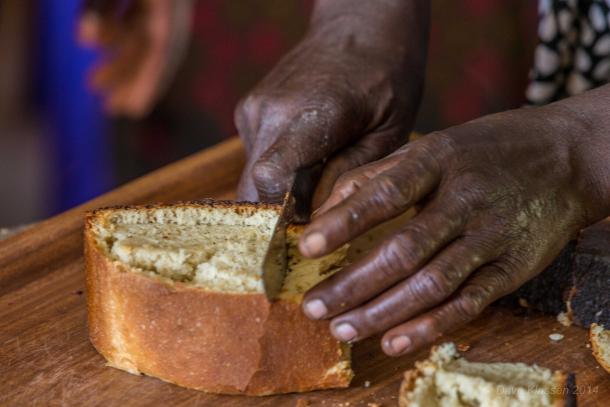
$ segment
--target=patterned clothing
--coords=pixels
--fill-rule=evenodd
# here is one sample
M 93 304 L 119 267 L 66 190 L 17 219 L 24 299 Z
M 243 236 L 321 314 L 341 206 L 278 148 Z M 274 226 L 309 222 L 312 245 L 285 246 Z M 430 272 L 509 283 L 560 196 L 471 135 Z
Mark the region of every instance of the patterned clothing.
M 604 84 L 610 81 L 610 0 L 540 0 L 539 5 L 539 21 L 538 32 L 539 42 L 535 51 L 534 66 L 530 74 L 530 82 L 526 91 L 527 102 L 534 105 L 542 105 L 569 96 L 575 95 Z

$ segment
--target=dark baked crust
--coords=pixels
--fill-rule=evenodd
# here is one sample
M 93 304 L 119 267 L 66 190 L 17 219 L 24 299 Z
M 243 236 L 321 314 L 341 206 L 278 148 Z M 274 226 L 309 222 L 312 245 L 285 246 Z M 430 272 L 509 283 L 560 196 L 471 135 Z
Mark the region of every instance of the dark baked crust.
M 518 299 L 524 299 L 530 307 L 552 314 L 566 312 L 575 324 L 588 328 L 591 323 L 610 326 L 610 295 L 610 227 L 610 220 L 607 219 L 583 230 L 576 241 L 570 242 L 553 263 L 540 274 L 508 297 L 504 298 L 501 302 L 506 304 L 514 302 Z
M 89 331 L 91 342 L 112 366 L 137 374 L 142 373 L 186 387 L 216 393 L 261 395 L 348 386 L 351 379 L 351 369 L 342 369 L 329 373 L 337 364 L 349 357 L 345 347 L 331 336 L 327 321 L 311 321 L 302 314 L 300 304 L 286 300 L 281 300 L 270 303 L 264 294 L 234 294 L 213 292 L 149 274 L 129 270 L 120 263 L 111 261 L 97 244 L 91 231 L 93 221 L 116 209 L 112 208 L 94 211 L 88 215 L 85 228 L 85 253 L 87 277 Z M 246 203 L 237 205 L 238 210 L 255 210 L 262 207 L 275 209 L 276 205 Z M 226 206 L 235 210 L 235 203 L 212 201 L 178 204 Z M 167 205 L 152 205 L 145 208 L 161 208 Z M 144 207 L 123 207 L 131 209 L 144 209 Z

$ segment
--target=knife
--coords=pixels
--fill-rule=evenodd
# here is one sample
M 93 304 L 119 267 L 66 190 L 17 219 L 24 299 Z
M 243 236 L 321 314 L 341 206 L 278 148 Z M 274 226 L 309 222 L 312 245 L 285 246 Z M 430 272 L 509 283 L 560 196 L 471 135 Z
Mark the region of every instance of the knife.
M 297 199 L 302 197 L 303 187 L 311 176 L 308 170 L 300 170 L 296 174 L 293 180 L 289 191 L 285 194 L 277 221 L 262 264 L 262 273 L 265 292 L 269 300 L 273 300 L 280 292 L 283 284 L 287 269 L 287 253 L 286 230 L 289 223 L 303 223 L 308 221 L 309 203 L 307 198 L 303 199 Z

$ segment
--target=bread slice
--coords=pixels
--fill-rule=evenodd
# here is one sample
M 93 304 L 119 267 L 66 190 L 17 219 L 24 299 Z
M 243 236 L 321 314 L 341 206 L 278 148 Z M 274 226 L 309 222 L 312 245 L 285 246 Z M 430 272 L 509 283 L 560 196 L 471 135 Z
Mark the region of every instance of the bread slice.
M 574 405 L 574 377 L 558 371 L 554 372 L 548 369 L 536 366 L 530 366 L 520 363 L 476 363 L 467 361 L 461 357 L 453 343 L 445 343 L 432 349 L 430 356 L 427 360 L 416 362 L 416 368 L 406 372 L 400 389 L 399 402 L 400 407 L 409 407 L 504 406 L 561 406 Z
M 598 363 L 610 374 L 610 330 L 605 330 L 603 326 L 595 324 L 590 325 L 589 336 L 593 354 Z
M 290 226 L 287 233 L 289 246 L 289 267 L 285 281 L 277 300 L 270 302 L 265 294 L 260 273 L 260 266 L 280 209 L 277 205 L 215 201 L 204 201 L 196 203 L 99 209 L 87 215 L 85 231 L 89 334 L 93 345 L 107 360 L 109 365 L 136 374 L 145 374 L 186 387 L 210 392 L 261 395 L 348 386 L 352 376 L 349 347 L 332 338 L 326 321 L 310 321 L 301 311 L 302 293 L 339 269 L 346 255 L 347 247 L 316 261 L 303 259 L 296 248 L 300 227 Z

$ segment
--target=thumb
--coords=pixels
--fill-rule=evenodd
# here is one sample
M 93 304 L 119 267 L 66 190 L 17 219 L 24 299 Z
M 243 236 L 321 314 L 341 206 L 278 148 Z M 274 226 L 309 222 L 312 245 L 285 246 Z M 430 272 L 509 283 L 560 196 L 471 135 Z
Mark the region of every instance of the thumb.
M 278 131 L 279 136 L 275 140 L 260 156 L 252 166 L 251 171 L 253 181 L 261 201 L 270 202 L 280 202 L 285 194 L 290 188 L 295 177 L 297 170 L 322 164 L 331 155 L 346 144 L 356 131 L 354 124 L 355 120 L 347 121 L 348 112 L 334 113 L 320 109 L 307 109 L 298 114 L 296 120 L 288 120 L 286 128 Z M 309 176 L 307 181 L 309 185 L 298 185 L 302 192 L 301 199 L 305 199 L 310 202 L 318 178 Z

